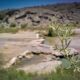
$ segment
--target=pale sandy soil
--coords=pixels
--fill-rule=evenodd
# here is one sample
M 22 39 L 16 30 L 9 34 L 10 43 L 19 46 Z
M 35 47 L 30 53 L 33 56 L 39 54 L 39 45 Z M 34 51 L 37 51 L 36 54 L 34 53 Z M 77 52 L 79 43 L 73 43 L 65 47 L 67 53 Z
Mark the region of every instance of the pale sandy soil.
M 0 52 L 3 53 L 3 54 L 5 58 L 3 58 L 7 61 L 9 61 L 11 58 L 16 56 L 20 54 L 26 50 L 26 46 L 28 43 L 29 42 L 32 40 L 37 39 L 38 39 L 38 35 L 37 37 L 35 32 L 28 31 L 26 32 L 20 32 L 15 34 L 7 33 L 1 33 L 0 36 Z
M 13 57 L 17 56 L 25 51 L 26 51 L 27 48 L 30 48 L 26 45 L 30 44 L 28 43 L 33 44 L 29 42 L 34 41 L 32 40 L 36 40 L 39 39 L 38 34 L 37 36 L 35 32 L 26 31 L 28 32 L 20 32 L 15 34 L 5 33 L 1 33 L 0 36 L 0 52 L 3 53 L 5 61 L 7 62 L 13 58 Z M 47 62 L 43 61 L 46 59 L 46 56 L 42 55 L 37 55 L 35 56 L 31 59 L 27 59 L 23 61 L 25 62 L 23 62 L 19 65 L 19 69 L 23 70 L 27 72 L 34 72 L 38 71 L 41 72 L 45 73 L 43 72 L 48 72 L 50 70 L 55 69 L 55 67 L 60 65 L 61 63 L 62 62 L 55 60 L 57 61 L 45 61 Z M 80 30 L 77 31 L 78 33 L 79 34 L 72 37 L 72 41 L 70 45 L 70 47 L 72 47 L 78 50 L 80 50 L 80 36 L 79 32 Z M 59 45 L 59 40 L 56 38 L 53 39 L 55 40 L 52 40 L 54 46 L 54 43 L 58 43 Z M 33 43 L 34 44 L 35 44 L 35 42 Z

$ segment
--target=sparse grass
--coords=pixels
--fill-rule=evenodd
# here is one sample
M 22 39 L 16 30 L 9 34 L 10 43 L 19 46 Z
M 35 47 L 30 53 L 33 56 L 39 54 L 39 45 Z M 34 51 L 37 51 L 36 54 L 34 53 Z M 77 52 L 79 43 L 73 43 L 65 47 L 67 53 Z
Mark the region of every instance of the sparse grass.
M 2 28 L 1 26 L 0 31 L 0 33 L 14 33 L 18 32 L 19 28 L 15 28 L 17 27 L 13 28 L 15 27 L 9 28 Z
M 73 72 L 73 70 L 72 69 L 68 69 L 68 70 L 65 69 L 61 70 L 63 69 L 58 69 L 56 73 L 52 72 L 48 74 L 40 74 L 40 75 L 36 73 L 32 74 L 31 73 L 27 74 L 26 73 L 22 71 L 18 71 L 14 69 L 5 69 L 7 70 L 3 69 L 0 69 L 0 80 L 80 80 L 80 72 Z
M 16 70 L 16 69 L 11 68 L 9 69 L 2 69 L 1 67 L 0 72 L 0 80 L 80 80 L 80 72 L 76 71 L 74 72 L 72 68 L 67 69 L 61 68 L 57 69 L 56 73 L 52 72 L 48 74 L 40 74 L 40 75 L 35 73 L 33 74 L 26 74 L 25 72 Z M 10 32 L 14 33 L 18 31 L 20 29 L 16 28 L 12 27 L 13 28 L 8 28 L 4 29 L 6 28 L 2 28 L 1 27 L 0 32 Z M 53 39 L 52 42 L 54 42 Z
M 20 30 L 27 31 L 28 30 L 33 31 L 37 31 L 41 34 L 43 34 L 45 30 L 47 33 L 49 28 L 47 27 L 36 27 L 30 26 L 30 28 L 27 24 L 23 24 L 22 23 L 21 28 L 17 27 L 16 25 L 12 23 L 9 28 L 5 28 L 7 27 L 3 25 L 0 25 L 0 33 L 15 33 L 19 31 Z

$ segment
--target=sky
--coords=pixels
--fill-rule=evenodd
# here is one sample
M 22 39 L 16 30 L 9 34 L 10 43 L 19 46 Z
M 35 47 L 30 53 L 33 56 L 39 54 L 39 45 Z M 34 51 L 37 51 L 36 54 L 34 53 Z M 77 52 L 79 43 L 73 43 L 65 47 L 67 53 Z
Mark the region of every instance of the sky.
M 50 4 L 63 3 L 67 3 L 71 2 L 69 3 L 74 2 L 80 2 L 80 0 L 0 0 L 0 9 L 5 9 L 18 8 L 27 7 L 41 5 L 45 5 Z

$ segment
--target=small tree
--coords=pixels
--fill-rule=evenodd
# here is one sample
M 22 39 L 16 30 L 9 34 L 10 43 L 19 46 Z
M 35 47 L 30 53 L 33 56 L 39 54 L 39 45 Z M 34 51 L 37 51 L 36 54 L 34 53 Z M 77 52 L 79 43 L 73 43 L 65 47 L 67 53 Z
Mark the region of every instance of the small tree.
M 73 69 L 76 70 L 80 71 L 80 67 L 76 65 L 80 62 L 80 57 L 78 57 L 76 58 L 73 54 L 70 58 L 69 55 L 71 52 L 72 51 L 68 48 L 71 42 L 71 36 L 73 33 L 72 28 L 67 25 L 68 26 L 60 24 L 54 24 L 56 25 L 52 24 L 50 26 L 50 29 L 51 27 L 53 32 L 54 30 L 54 34 L 55 32 L 58 37 L 60 41 L 61 45 L 61 46 L 60 48 L 57 44 L 56 47 L 56 49 L 60 51 L 62 54 L 63 55 L 64 55 L 68 63 L 70 63 L 69 67 L 75 68 Z

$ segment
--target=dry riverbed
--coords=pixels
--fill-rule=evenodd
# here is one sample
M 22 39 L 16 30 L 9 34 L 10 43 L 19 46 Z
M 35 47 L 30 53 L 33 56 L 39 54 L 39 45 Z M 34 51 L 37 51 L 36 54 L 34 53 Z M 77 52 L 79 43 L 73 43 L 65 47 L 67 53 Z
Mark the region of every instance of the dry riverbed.
M 41 47 L 43 46 L 41 45 L 38 46 L 40 47 L 36 47 L 35 44 L 35 40 L 36 40 L 40 39 L 38 34 L 35 32 L 28 31 L 24 32 L 25 31 L 22 32 L 22 31 L 15 34 L 7 33 L 1 33 L 0 36 L 0 51 L 4 56 L 5 62 L 8 62 L 13 58 L 20 55 L 25 51 L 30 48 L 31 49 L 35 50 L 39 49 L 43 50 L 42 49 L 45 51 L 49 51 L 47 48 L 49 47 L 47 46 L 50 45 L 54 46 L 56 43 L 60 44 L 60 42 L 58 38 L 57 37 L 49 38 L 51 37 L 46 37 L 46 40 L 44 45 L 45 49 Z M 35 55 L 30 59 L 23 59 L 23 63 L 22 61 L 18 66 L 18 68 L 27 72 L 34 72 L 39 71 L 41 74 L 41 72 L 45 73 L 43 72 L 48 72 L 50 70 L 51 72 L 53 68 L 55 71 L 55 67 L 59 66 L 61 63 L 61 61 L 55 60 L 51 60 L 51 57 L 53 56 L 49 55 L 45 55 L 41 54 L 39 55 Z M 72 47 L 78 50 L 79 52 L 80 50 L 80 36 L 78 31 L 78 35 L 76 35 L 72 37 L 72 41 L 70 45 L 70 47 Z M 47 45 L 45 44 L 49 44 L 48 45 Z M 49 59 L 50 57 L 50 61 Z M 48 62 L 47 60 L 48 58 Z

